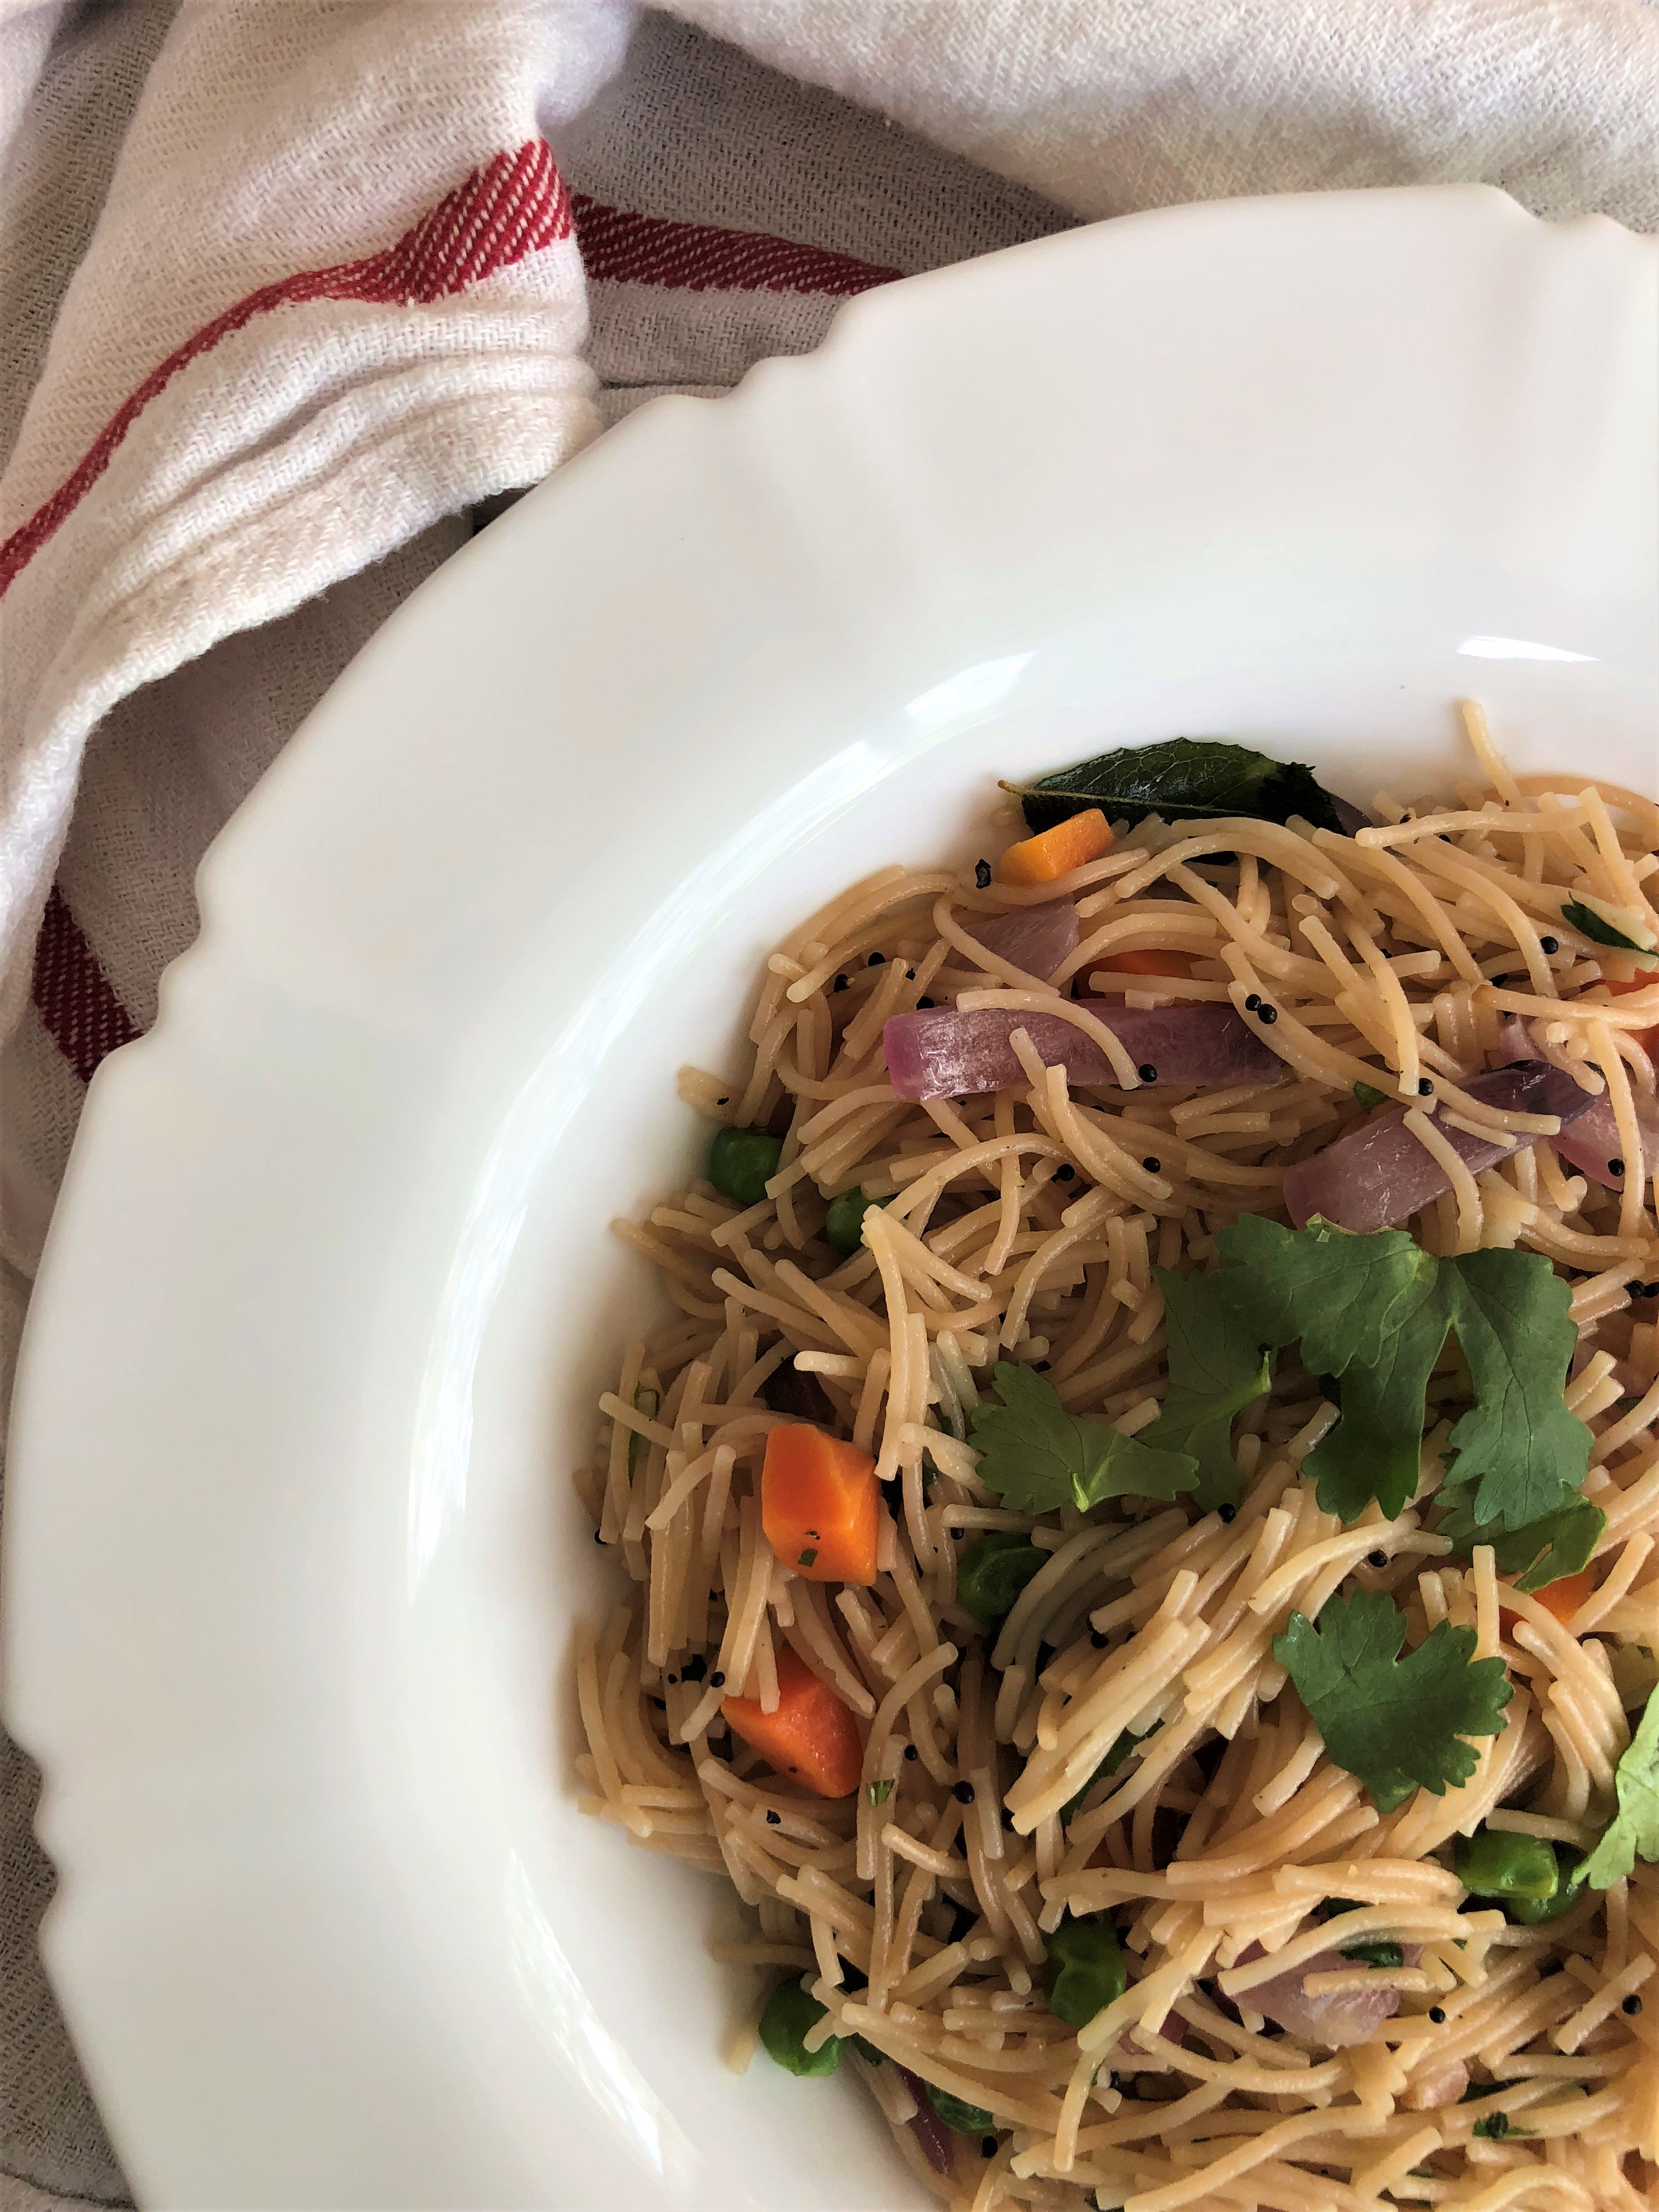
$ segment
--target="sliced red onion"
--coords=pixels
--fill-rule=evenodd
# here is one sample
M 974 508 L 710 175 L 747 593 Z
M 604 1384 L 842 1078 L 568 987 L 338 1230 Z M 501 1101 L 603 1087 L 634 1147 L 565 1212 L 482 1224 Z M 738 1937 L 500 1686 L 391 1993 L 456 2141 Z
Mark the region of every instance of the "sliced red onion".
M 955 2159 L 951 2131 L 939 2117 L 928 2096 L 925 2082 L 912 2071 L 901 2066 L 896 2069 L 913 2098 L 917 2109 L 908 2124 L 915 2134 L 930 2167 L 940 2175 L 949 2177 L 955 2172 Z
M 1622 1190 L 1632 1175 L 1644 1184 L 1659 1158 L 1659 1107 L 1650 1097 L 1632 1087 L 1642 1158 L 1635 1162 L 1627 1158 L 1610 1099 L 1606 1094 L 1586 1099 L 1585 1109 L 1551 1142 L 1559 1156 L 1606 1188 Z M 1535 1049 L 1527 1022 L 1514 1017 L 1502 1026 L 1496 1051 L 1501 1063 L 1510 1066 L 1530 1056 Z M 1612 1164 L 1617 1160 L 1622 1171 L 1615 1174 Z
M 1501 1024 L 1492 1056 L 1493 1066 L 1501 1066 L 1539 1057 L 1528 1024 L 1522 1017 L 1511 1014 Z
M 1401 1997 L 1398 1990 L 1379 1987 L 1309 1996 L 1305 1985 L 1308 1975 L 1354 1969 L 1357 1964 L 1333 1948 L 1318 1954 L 1301 1966 L 1241 1993 L 1234 2002 L 1263 2014 L 1297 2038 L 1334 2050 L 1369 2041 L 1379 2026 L 1400 2009 Z M 1414 1966 L 1420 1957 L 1420 1946 L 1405 1944 L 1403 1963 Z M 1264 1954 L 1255 1944 L 1239 1957 L 1242 1965 Z
M 1101 1088 L 1119 1080 L 1099 1043 L 1066 1018 L 1035 1011 L 994 1007 L 966 1012 L 944 1007 L 896 1015 L 884 1026 L 883 1041 L 890 1080 L 899 1097 L 916 1100 L 983 1093 L 1024 1085 L 1026 1078 L 1010 1042 L 1014 1030 L 1024 1028 L 1044 1065 L 1064 1066 L 1071 1084 Z M 1278 1081 L 1285 1070 L 1276 1054 L 1232 1007 L 1210 1004 L 1132 1010 L 1114 1000 L 1092 1000 L 1079 1002 L 1120 1040 L 1148 1085 L 1215 1087 Z
M 1469 2068 L 1462 2061 L 1452 2060 L 1414 2077 L 1400 2100 L 1406 2110 L 1429 2112 L 1449 2108 L 1462 2100 L 1470 2083 Z
M 1155 2056 L 1131 2040 L 1131 2031 L 1126 2029 L 1103 2055 L 1108 2064 L 1129 2066 L 1138 2060 L 1146 2064 L 1156 2064 Z M 1184 2043 L 1188 2024 L 1179 2013 L 1168 2013 L 1156 2036 L 1178 2047 Z
M 1451 1187 L 1449 1175 L 1404 1125 L 1405 1107 L 1377 1111 L 1312 1158 L 1287 1170 L 1283 1182 L 1286 1205 L 1295 1226 L 1303 1227 L 1316 1214 L 1349 1231 L 1368 1232 L 1398 1224 Z M 1582 1115 L 1592 1102 L 1571 1077 L 1542 1060 L 1527 1060 L 1472 1078 L 1460 1085 L 1471 1098 L 1499 1110 L 1559 1115 L 1564 1124 Z M 1478 1173 L 1538 1140 L 1526 1134 L 1492 1142 L 1449 1125 L 1437 1109 L 1435 1124 L 1472 1172 Z
M 1076 949 L 1080 937 L 1076 905 L 1069 899 L 1063 899 L 1015 910 L 1004 915 L 981 920 L 971 916 L 963 923 L 968 933 L 990 951 L 1030 975 L 1046 981 Z

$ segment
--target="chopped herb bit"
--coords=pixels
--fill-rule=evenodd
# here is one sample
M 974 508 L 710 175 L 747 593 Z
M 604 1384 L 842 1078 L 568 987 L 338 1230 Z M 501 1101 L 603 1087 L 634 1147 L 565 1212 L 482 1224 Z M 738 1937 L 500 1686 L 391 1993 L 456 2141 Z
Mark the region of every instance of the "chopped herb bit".
M 1002 1402 L 982 1403 L 972 1414 L 972 1440 L 982 1455 L 977 1471 L 981 1480 L 1016 1511 L 1041 1514 L 1070 1503 L 1085 1510 L 1111 1498 L 1129 1494 L 1168 1498 L 1196 1487 L 1199 1465 L 1193 1456 L 1152 1448 L 1097 1419 L 1067 1413 L 1054 1385 L 1029 1368 L 1001 1361 L 994 1367 L 994 1383 Z
M 1650 954 L 1656 949 L 1653 934 L 1633 911 L 1587 898 L 1565 903 L 1561 910 L 1562 921 L 1593 942 L 1619 951 Z
M 961 2100 L 932 2083 L 925 2084 L 927 2097 L 939 2118 L 953 2131 L 965 2135 L 983 2136 L 995 2130 L 995 2117 L 988 2111 Z
M 1140 1742 L 1147 1741 L 1161 1723 L 1155 1723 L 1142 1736 L 1125 1729 L 1116 1738 L 1100 1763 L 1079 1790 L 1060 1809 L 1059 1816 L 1062 1827 L 1067 1824 L 1097 1781 L 1115 1774 Z M 1098 1642 L 1103 1644 L 1107 1639 L 1100 1636 Z
M 1353 1096 L 1363 1107 L 1371 1109 L 1389 1103 L 1389 1094 L 1364 1081 L 1356 1081 L 1352 1086 Z
M 1474 2123 L 1472 2132 L 1475 2136 L 1488 2140 L 1501 2140 L 1509 2134 L 1510 2125 L 1509 2116 L 1501 2110 L 1484 2117 Z
M 1340 1955 L 1346 1959 L 1379 1969 L 1397 1969 L 1404 1965 L 1404 1949 L 1398 1942 L 1386 1938 L 1365 1939 L 1341 1948 Z
M 1285 1667 L 1335 1763 L 1360 1778 L 1384 1814 L 1396 1808 L 1419 1785 L 1438 1796 L 1474 1773 L 1479 1755 L 1464 1737 L 1496 1735 L 1507 1725 L 1501 1717 L 1513 1693 L 1501 1659 L 1474 1660 L 1475 1632 L 1442 1621 L 1402 1661 L 1398 1656 L 1407 1632 L 1405 1618 L 1385 1591 L 1360 1591 L 1351 1598 L 1328 1601 L 1317 1627 L 1299 1613 L 1292 1613 L 1286 1631 L 1273 1641 L 1273 1657 Z
M 896 1784 L 892 1778 L 883 1778 L 871 1782 L 867 1786 L 866 1795 L 869 1803 L 873 1807 L 884 1806 L 891 1796 Z
M 796 1564 L 799 1567 L 809 1568 L 815 1564 L 817 1555 L 817 1548 L 810 1547 L 798 1555 Z

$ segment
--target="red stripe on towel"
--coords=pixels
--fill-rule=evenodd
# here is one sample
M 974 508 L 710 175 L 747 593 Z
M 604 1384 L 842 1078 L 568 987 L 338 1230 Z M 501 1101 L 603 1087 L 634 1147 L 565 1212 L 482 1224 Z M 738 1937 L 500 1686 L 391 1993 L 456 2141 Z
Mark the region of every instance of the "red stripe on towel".
M 593 282 L 630 282 L 685 290 L 747 290 L 845 297 L 896 279 L 902 271 L 864 263 L 845 255 L 766 234 L 663 218 L 610 206 L 578 193 L 571 200 L 577 236 L 587 274 Z
M 106 1055 L 141 1034 L 111 986 L 60 890 L 54 885 L 50 894 L 35 951 L 33 984 L 33 999 L 48 1033 L 82 1081 L 88 1081 Z
M 0 547 L 0 594 L 63 524 L 102 473 L 141 412 L 180 371 L 260 315 L 283 307 L 320 299 L 404 306 L 432 304 L 569 235 L 573 223 L 569 197 L 544 141 L 537 137 L 477 168 L 391 246 L 354 262 L 291 274 L 249 293 L 194 333 L 155 367 L 112 417 L 69 477 Z

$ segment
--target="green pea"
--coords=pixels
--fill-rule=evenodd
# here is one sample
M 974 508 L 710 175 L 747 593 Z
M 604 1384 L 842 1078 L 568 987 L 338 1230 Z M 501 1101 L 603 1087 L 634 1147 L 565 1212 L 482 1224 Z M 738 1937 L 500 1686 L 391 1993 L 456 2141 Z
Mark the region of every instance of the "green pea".
M 995 2130 L 998 2123 L 988 2111 L 969 2103 L 932 2084 L 925 2084 L 929 2100 L 939 2118 L 951 2129 L 964 2135 L 981 2136 Z
M 1123 1993 L 1127 1986 L 1127 1970 L 1115 1929 L 1106 1914 L 1066 1919 L 1047 1939 L 1043 1984 L 1051 2012 L 1066 2024 L 1081 2028 Z
M 823 2018 L 826 2008 L 812 1997 L 803 1982 L 793 1978 L 781 1983 L 770 1997 L 759 2022 L 759 2039 L 771 2057 L 785 2069 L 799 2076 L 815 2077 L 834 2074 L 839 2066 L 842 2039 L 832 2036 L 814 2051 L 805 2048 L 805 2035 Z
M 825 1237 L 834 1249 L 844 1255 L 851 1255 L 861 1247 L 861 1224 L 865 1213 L 873 1206 L 885 1206 L 890 1200 L 870 1198 L 860 1188 L 842 1193 L 830 1202 L 825 1220 Z
M 1535 1927 L 1555 1920 L 1572 1911 L 1582 1901 L 1585 1887 L 1580 1854 L 1555 1846 L 1559 1884 L 1553 1896 L 1545 1899 L 1515 1897 L 1504 1900 L 1509 1917 L 1521 1924 Z
M 1341 1948 L 1340 1954 L 1343 1958 L 1375 1967 L 1390 1969 L 1401 1967 L 1404 1963 L 1403 1947 L 1397 1942 L 1384 1937 L 1362 1940 Z
M 764 1198 L 767 1181 L 776 1173 L 783 1142 L 761 1129 L 725 1127 L 717 1133 L 710 1147 L 708 1176 L 718 1192 L 745 1207 L 757 1203 Z
M 1015 1531 L 992 1531 L 976 1540 L 961 1554 L 957 1567 L 957 1595 L 962 1606 L 988 1630 L 999 1626 L 1023 1590 L 1046 1562 L 1048 1556 Z
M 1458 1839 L 1454 1863 L 1457 1877 L 1473 1894 L 1502 1900 L 1522 1899 L 1543 1902 L 1555 1898 L 1559 1882 L 1559 1869 L 1553 1847 L 1541 1838 L 1481 1828 L 1471 1838 Z

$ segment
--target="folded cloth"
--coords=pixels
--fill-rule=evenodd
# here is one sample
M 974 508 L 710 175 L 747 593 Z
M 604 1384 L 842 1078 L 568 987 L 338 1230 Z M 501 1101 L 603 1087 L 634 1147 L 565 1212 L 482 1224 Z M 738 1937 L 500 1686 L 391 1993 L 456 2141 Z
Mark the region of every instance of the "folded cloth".
M 532 482 L 657 390 L 721 391 L 761 356 L 813 346 L 850 292 L 1101 214 L 1220 194 L 1472 178 L 1499 184 L 1549 217 L 1596 211 L 1659 229 L 1659 11 L 1637 0 L 692 0 L 642 16 L 629 0 L 63 0 L 35 8 L 0 0 L 0 1380 L 88 1076 L 104 1053 L 149 1025 L 160 970 L 194 933 L 191 875 L 204 847 L 344 662 L 398 602 L 467 535 L 469 508 Z M 0 1794 L 0 2168 L 63 2196 L 116 2197 L 122 2186 L 33 1960 L 33 1933 L 48 1880 L 27 1834 L 30 1782 L 14 1759 Z

